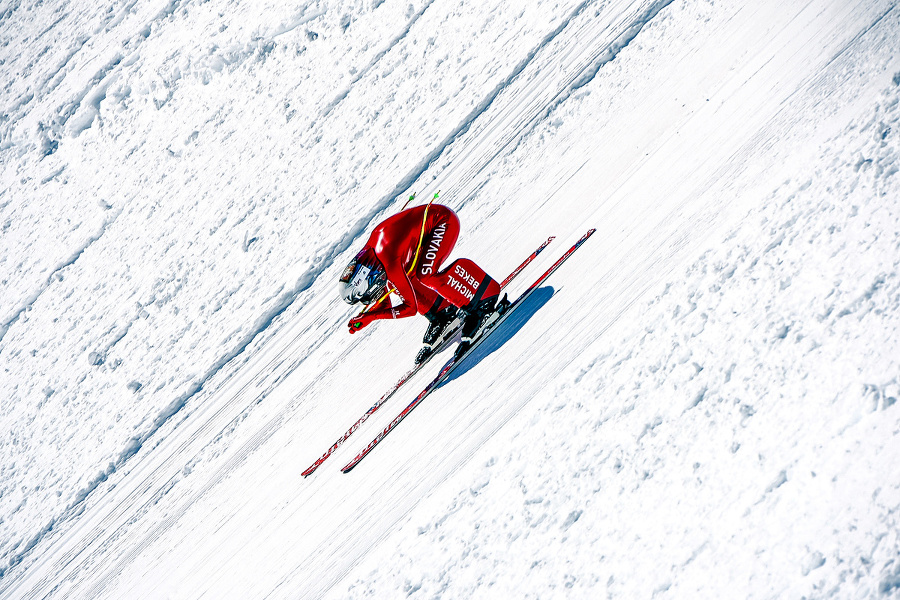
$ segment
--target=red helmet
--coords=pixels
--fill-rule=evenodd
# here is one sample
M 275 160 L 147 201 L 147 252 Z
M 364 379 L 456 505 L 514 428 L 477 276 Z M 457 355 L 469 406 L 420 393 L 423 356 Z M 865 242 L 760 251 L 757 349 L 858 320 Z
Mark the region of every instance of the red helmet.
M 387 280 L 385 269 L 371 248 L 363 248 L 347 266 L 340 277 L 338 287 L 339 293 L 343 300 L 349 304 L 363 303 L 368 304 L 379 299 L 386 292 Z

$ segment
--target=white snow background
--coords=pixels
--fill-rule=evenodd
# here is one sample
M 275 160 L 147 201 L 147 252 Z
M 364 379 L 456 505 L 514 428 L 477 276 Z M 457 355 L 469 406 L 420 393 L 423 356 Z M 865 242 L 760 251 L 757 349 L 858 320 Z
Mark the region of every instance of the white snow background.
M 0 598 L 92 598 L 899 598 L 900 577 L 900 7 L 891 0 L 493 0 L 133 1 L 4 0 L 0 13 Z M 464 225 L 454 256 L 470 256 L 500 279 L 550 234 L 558 239 L 510 288 L 515 296 L 591 226 L 598 231 L 491 339 L 348 475 L 339 469 L 415 396 L 446 360 L 438 356 L 308 479 L 300 475 L 410 367 L 426 324 L 422 318 L 378 323 L 351 338 L 345 327 L 351 312 L 334 293 L 336 276 L 377 222 L 398 210 L 413 191 L 421 202 L 439 192 Z

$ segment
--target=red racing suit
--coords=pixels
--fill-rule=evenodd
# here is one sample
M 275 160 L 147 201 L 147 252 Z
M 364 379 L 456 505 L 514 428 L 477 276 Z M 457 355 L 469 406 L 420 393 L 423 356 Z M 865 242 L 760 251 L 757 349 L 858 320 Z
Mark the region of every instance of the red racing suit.
M 397 306 L 377 308 L 361 315 L 362 325 L 377 319 L 404 318 L 418 314 L 435 313 L 452 304 L 460 308 L 476 305 L 500 293 L 500 285 L 472 261 L 464 258 L 456 260 L 445 269 L 438 270 L 454 248 L 460 229 L 459 219 L 451 209 L 443 205 L 433 204 L 410 208 L 390 217 L 375 227 L 365 247 L 372 249 L 384 267 L 389 283 L 404 302 Z

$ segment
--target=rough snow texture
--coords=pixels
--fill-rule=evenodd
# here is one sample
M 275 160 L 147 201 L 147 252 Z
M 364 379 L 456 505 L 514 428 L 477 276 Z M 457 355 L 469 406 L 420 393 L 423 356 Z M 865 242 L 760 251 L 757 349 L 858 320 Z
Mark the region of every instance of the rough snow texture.
M 14 563 L 27 547 L 36 520 L 47 529 L 127 460 L 214 375 L 310 285 L 385 205 L 414 162 L 429 152 L 520 59 L 499 50 L 514 37 L 518 44 L 533 44 L 559 21 L 538 2 L 514 13 L 478 3 L 462 22 L 456 6 L 440 6 L 418 21 L 427 3 L 333 8 L 317 1 L 303 5 L 218 2 L 115 3 L 74 11 L 65 2 L 10 6 L 4 19 L 4 89 L 2 226 L 3 238 L 0 320 L 4 441 L 0 462 L 16 476 L 3 479 L 0 555 Z M 364 71 L 369 73 L 365 98 L 347 94 Z M 368 22 L 344 32 L 342 17 L 356 13 Z M 420 70 L 427 72 L 437 91 L 416 84 Z M 418 35 L 409 38 L 407 28 L 419 21 Z M 429 47 L 422 60 L 406 60 Z M 425 34 L 450 28 L 454 35 Z
M 49 0 L 0 6 L 0 598 L 305 598 L 888 597 L 900 597 L 898 337 L 900 10 L 892 0 L 740 1 L 607 0 L 503 2 L 397 1 L 112 0 L 81 5 Z M 591 226 L 599 231 L 470 364 L 439 390 L 348 477 L 337 470 L 421 388 L 429 373 L 414 381 L 308 480 L 299 476 L 410 364 L 425 326 L 418 319 L 379 324 L 350 339 L 332 281 L 372 226 L 415 192 L 428 199 L 437 191 L 464 221 L 458 251 L 501 276 L 551 233 L 559 238 L 521 285 Z
M 550 392 L 479 453 L 454 498 L 435 500 L 420 518 L 413 518 L 380 557 L 363 566 L 361 579 L 333 597 L 376 597 L 382 594 L 417 597 L 712 597 L 893 597 L 900 582 L 900 484 L 891 465 L 900 452 L 900 225 L 900 180 L 900 88 L 892 87 L 867 115 L 824 144 L 814 162 L 775 189 L 717 248 L 708 250 L 648 302 L 622 334 L 598 340 Z

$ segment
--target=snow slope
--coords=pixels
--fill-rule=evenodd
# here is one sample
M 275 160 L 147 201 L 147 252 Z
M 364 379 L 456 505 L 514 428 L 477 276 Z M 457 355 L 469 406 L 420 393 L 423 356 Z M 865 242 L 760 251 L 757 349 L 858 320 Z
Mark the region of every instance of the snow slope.
M 73 7 L 64 2 L 12 3 L 0 10 L 2 49 L 0 324 L 2 468 L 0 472 L 0 596 L 12 598 L 621 597 L 888 597 L 900 595 L 898 444 L 898 136 L 900 11 L 891 1 L 715 2 L 696 0 L 494 3 L 172 1 Z M 559 239 L 512 288 L 520 289 L 590 226 L 599 231 L 481 350 L 348 476 L 338 471 L 441 367 L 437 359 L 308 480 L 298 476 L 409 367 L 425 325 L 418 319 L 378 324 L 351 339 L 344 331 L 349 312 L 335 297 L 332 281 L 368 230 L 416 190 L 423 199 L 439 191 L 465 225 L 456 250 L 502 276 L 550 233 Z

